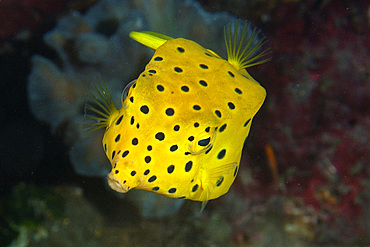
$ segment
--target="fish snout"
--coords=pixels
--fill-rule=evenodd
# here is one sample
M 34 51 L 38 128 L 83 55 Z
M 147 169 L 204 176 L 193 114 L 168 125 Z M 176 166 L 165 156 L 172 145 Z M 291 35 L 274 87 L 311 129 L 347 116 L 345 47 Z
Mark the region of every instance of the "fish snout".
M 120 181 L 116 178 L 114 176 L 111 172 L 107 177 L 108 183 L 111 188 L 112 189 L 120 193 L 125 193 L 130 189 L 127 186 L 119 182 Z

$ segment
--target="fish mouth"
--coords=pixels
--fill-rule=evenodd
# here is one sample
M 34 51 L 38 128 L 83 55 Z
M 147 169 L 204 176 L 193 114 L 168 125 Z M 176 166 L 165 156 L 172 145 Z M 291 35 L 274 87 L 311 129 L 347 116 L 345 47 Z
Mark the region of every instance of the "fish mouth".
M 112 189 L 120 193 L 126 193 L 128 191 L 127 186 L 123 186 L 118 180 L 114 178 L 114 175 L 110 173 L 107 177 L 108 183 L 111 188 Z

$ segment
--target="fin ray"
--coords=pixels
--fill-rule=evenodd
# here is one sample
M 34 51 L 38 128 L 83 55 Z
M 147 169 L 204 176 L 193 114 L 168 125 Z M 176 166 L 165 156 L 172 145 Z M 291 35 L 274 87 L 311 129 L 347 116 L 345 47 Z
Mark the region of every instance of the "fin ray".
M 229 63 L 233 65 L 237 70 L 240 70 L 267 62 L 271 59 L 271 49 L 268 44 L 268 40 L 261 30 L 256 27 L 248 21 L 236 21 L 227 25 L 224 30 L 224 34 L 225 42 L 227 50 L 228 58 Z
M 210 193 L 209 188 L 205 188 L 207 189 L 203 192 L 203 195 L 202 204 L 200 212 L 204 212 L 203 211 L 205 208 L 208 202 L 210 197 Z
M 113 115 L 118 111 L 114 104 L 113 100 L 105 83 L 101 77 L 97 82 L 92 84 L 92 88 L 84 108 L 84 116 L 86 119 L 93 120 L 93 123 L 87 123 L 82 126 L 85 131 L 94 131 L 99 129 L 108 127 Z

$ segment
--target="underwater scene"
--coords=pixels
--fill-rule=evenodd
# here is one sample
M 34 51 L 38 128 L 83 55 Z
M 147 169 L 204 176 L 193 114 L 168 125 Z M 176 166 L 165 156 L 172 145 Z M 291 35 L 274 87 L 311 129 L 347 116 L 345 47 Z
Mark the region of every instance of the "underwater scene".
M 0 4 L 1 129 L 0 192 L 0 246 L 23 247 L 42 246 L 236 246 L 278 247 L 343 246 L 370 246 L 370 59 L 370 2 L 362 0 L 60 0 L 2 0 Z

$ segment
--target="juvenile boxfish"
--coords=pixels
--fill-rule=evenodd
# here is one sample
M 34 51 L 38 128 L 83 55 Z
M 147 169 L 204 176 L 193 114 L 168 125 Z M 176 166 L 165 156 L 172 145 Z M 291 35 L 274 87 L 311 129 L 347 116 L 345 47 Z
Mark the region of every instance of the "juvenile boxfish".
M 174 38 L 154 32 L 131 32 L 129 37 L 155 50 L 153 57 L 138 78 L 127 85 L 122 94 L 122 107 L 118 110 L 114 105 L 111 97 L 103 81 L 94 85 L 95 89 L 85 107 L 86 117 L 95 121 L 87 126 L 93 130 L 105 127 L 105 133 L 102 141 L 104 150 L 113 167 L 108 176 L 108 183 L 113 190 L 124 193 L 134 188 L 157 193 L 168 197 L 188 199 L 202 202 L 202 210 L 208 201 L 227 193 L 237 174 L 244 142 L 249 133 L 253 118 L 262 105 L 266 96 L 265 89 L 249 75 L 245 68 L 263 63 L 270 59 L 270 50 L 267 46 L 267 40 L 261 31 L 247 21 L 237 21 L 225 26 L 224 33 L 228 60 L 224 60 L 214 52 L 190 40 L 182 38 Z

